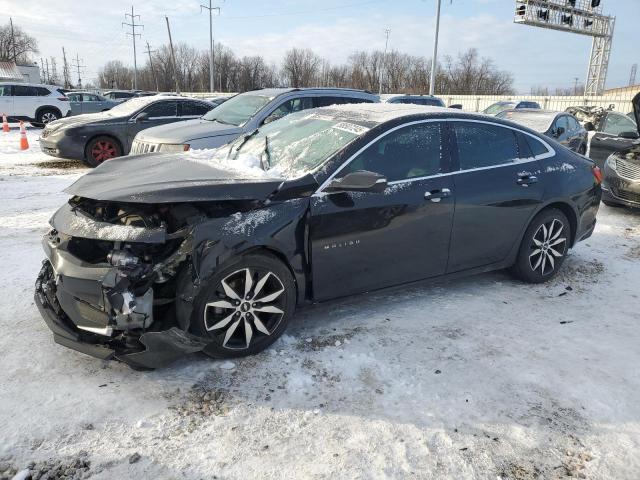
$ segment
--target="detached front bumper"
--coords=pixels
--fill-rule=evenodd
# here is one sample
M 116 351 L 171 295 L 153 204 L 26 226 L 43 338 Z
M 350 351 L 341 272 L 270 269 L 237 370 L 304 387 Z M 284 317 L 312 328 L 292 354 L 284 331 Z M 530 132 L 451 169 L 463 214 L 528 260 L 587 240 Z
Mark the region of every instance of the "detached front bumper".
M 160 368 L 187 354 L 203 350 L 207 343 L 204 339 L 194 336 L 176 327 L 167 327 L 163 330 L 154 330 L 152 312 L 153 292 L 151 288 L 143 295 L 137 297 L 125 282 L 117 276 L 117 267 L 87 265 L 66 250 L 57 248 L 55 235 L 47 235 L 43 242 L 48 259 L 44 262 L 35 284 L 35 302 L 45 322 L 52 332 L 56 343 L 94 357 L 106 360 L 116 359 L 138 369 Z

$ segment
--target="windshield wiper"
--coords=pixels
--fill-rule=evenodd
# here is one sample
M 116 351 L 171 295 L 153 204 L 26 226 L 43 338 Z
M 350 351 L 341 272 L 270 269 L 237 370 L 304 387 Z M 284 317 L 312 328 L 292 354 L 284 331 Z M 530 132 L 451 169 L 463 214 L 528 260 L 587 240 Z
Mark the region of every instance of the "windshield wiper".
M 260 161 L 262 169 L 266 171 L 271 168 L 271 156 L 269 148 L 269 140 L 267 135 L 265 135 L 265 142 L 264 155 L 260 157 Z M 266 169 L 263 163 L 263 156 L 266 157 L 267 163 L 267 167 Z
M 236 147 L 235 151 L 238 152 L 246 142 L 258 133 L 259 129 L 256 128 L 255 130 L 248 134 L 244 136 L 244 137 L 241 143 Z

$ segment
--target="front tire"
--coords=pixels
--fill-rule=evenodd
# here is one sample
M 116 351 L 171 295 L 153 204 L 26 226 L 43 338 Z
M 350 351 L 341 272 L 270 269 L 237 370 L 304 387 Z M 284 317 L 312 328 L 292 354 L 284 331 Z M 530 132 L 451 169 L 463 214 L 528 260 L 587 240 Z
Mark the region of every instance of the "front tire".
M 565 260 L 571 236 L 571 228 L 567 217 L 559 210 L 554 208 L 542 211 L 533 219 L 526 231 L 521 244 L 516 261 L 511 270 L 514 275 L 521 280 L 530 283 L 541 283 L 552 279 L 558 272 Z
M 210 341 L 204 352 L 215 358 L 234 358 L 255 354 L 267 348 L 281 336 L 294 313 L 296 302 L 296 292 L 294 279 L 287 266 L 274 256 L 269 254 L 247 254 L 230 262 L 205 281 L 201 292 L 196 299 L 190 327 L 191 332 Z
M 106 136 L 100 136 L 91 140 L 87 145 L 85 151 L 85 159 L 87 164 L 92 167 L 96 167 L 105 161 L 122 155 L 122 150 L 118 142 L 113 138 Z

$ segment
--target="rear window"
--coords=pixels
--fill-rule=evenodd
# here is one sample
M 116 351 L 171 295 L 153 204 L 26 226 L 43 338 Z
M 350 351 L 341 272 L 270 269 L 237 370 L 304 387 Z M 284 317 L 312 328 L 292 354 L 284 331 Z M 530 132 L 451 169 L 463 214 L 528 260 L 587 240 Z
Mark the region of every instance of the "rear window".
M 548 149 L 539 141 L 532 137 L 528 135 L 524 135 L 525 138 L 534 156 L 542 155 L 548 153 Z
M 467 170 L 511 163 L 519 157 L 516 137 L 513 130 L 495 125 L 471 122 L 454 122 L 454 129 L 457 141 L 460 170 Z
M 23 85 L 15 85 L 13 88 L 13 95 L 16 96 L 38 96 L 38 92 L 36 88 L 36 87 L 27 86 Z

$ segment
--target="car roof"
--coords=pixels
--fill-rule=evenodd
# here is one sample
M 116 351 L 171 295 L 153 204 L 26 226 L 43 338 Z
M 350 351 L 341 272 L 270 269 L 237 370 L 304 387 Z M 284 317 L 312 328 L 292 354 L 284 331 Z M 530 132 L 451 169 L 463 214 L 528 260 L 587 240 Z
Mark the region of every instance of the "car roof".
M 373 97 L 377 98 L 377 95 L 365 90 L 352 89 L 346 88 L 324 87 L 302 87 L 298 88 L 290 87 L 278 87 L 276 88 L 268 88 L 252 90 L 242 93 L 245 94 L 257 94 L 272 97 L 276 97 L 287 93 L 296 92 L 319 93 L 358 94 L 358 96 L 367 97 L 365 98 Z
M 537 115 L 539 116 L 542 115 L 556 116 L 560 114 L 569 115 L 571 116 L 571 114 L 567 112 L 556 111 L 552 110 L 541 109 L 531 108 L 520 108 L 516 109 L 510 109 L 504 110 L 497 115 L 502 115 L 506 113 L 528 114 Z
M 13 85 L 24 86 L 43 87 L 51 89 L 59 89 L 63 88 L 62 86 L 52 85 L 48 84 L 34 83 L 15 81 L 0 81 L 0 85 Z
M 440 100 L 440 98 L 434 95 L 422 94 L 407 94 L 398 93 L 394 94 L 381 94 L 380 97 L 381 99 L 386 100 L 394 98 L 424 98 Z
M 395 120 L 418 115 L 426 118 L 430 116 L 439 117 L 455 116 L 457 118 L 471 118 L 486 121 L 494 121 L 493 117 L 475 113 L 463 112 L 459 109 L 411 104 L 381 103 L 359 103 L 355 104 L 334 105 L 311 110 L 310 113 L 329 116 L 338 119 L 350 120 L 373 124 L 380 124 Z M 500 122 L 499 118 L 496 123 Z

